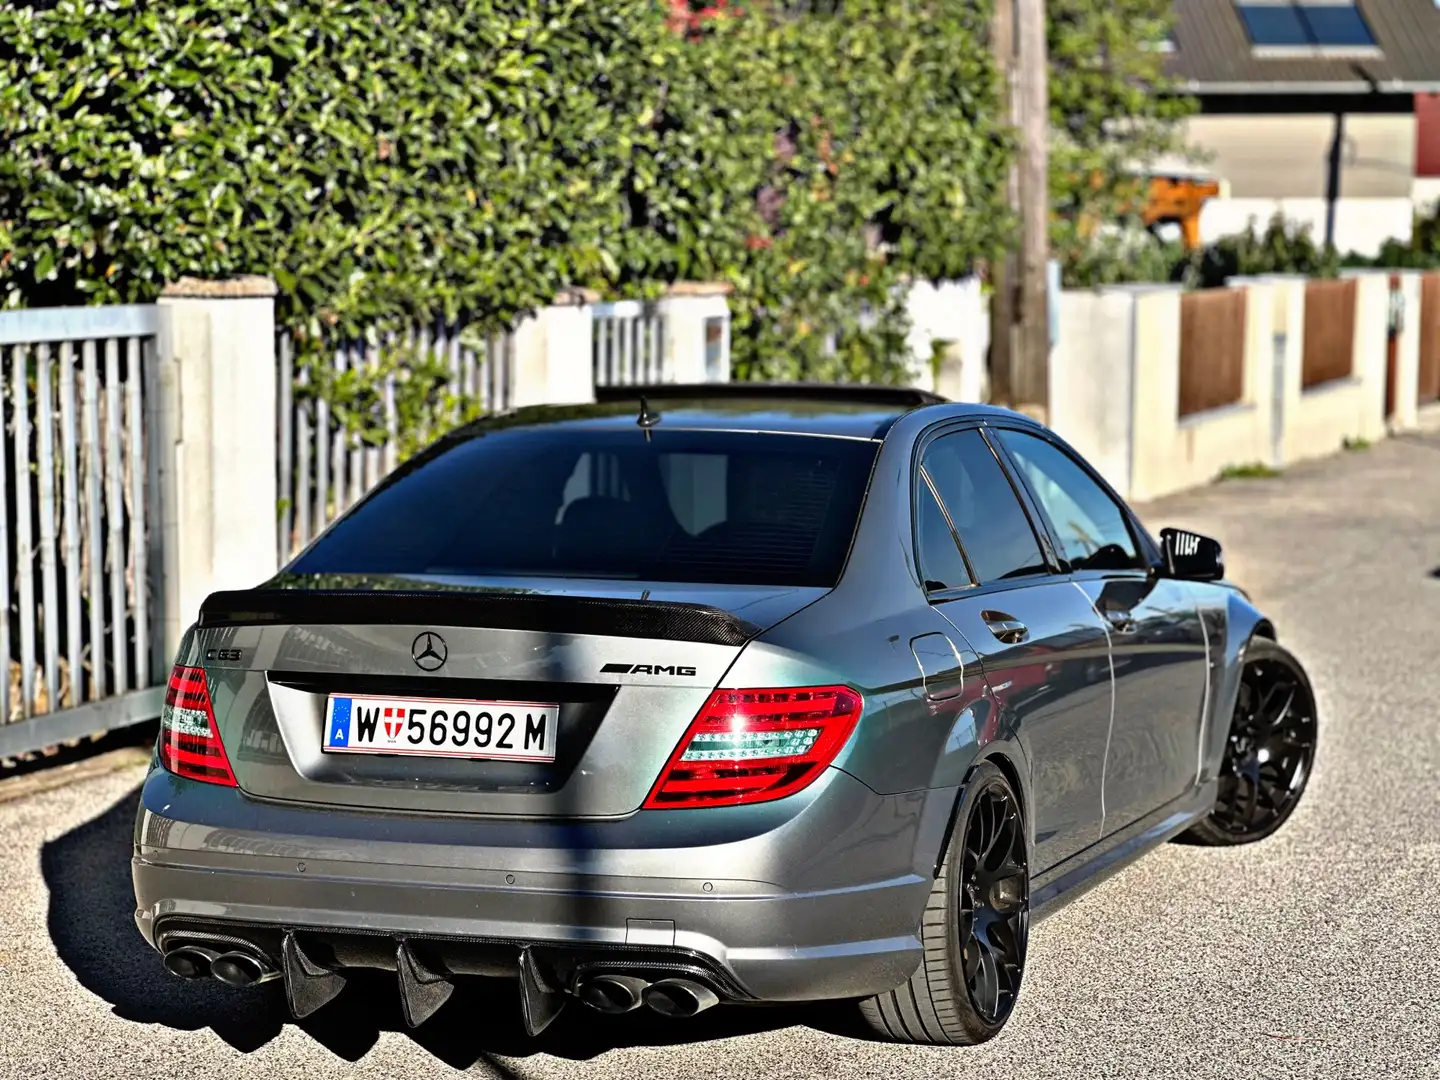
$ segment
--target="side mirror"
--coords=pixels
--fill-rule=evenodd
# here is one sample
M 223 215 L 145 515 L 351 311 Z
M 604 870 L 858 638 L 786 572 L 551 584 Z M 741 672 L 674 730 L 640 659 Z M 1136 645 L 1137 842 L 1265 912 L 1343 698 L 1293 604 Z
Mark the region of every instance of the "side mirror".
M 1197 581 L 1214 581 L 1222 579 L 1225 571 L 1221 545 L 1214 539 L 1192 532 L 1165 527 L 1160 534 L 1164 564 L 1160 571 L 1166 576 L 1177 579 Z

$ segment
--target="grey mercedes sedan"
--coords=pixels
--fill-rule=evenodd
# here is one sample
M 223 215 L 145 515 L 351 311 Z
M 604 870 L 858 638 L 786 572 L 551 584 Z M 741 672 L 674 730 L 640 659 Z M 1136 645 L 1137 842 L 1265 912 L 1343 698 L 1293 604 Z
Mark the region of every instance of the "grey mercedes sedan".
M 612 1015 L 643 1008 L 683 1018 L 717 1005 L 847 1000 L 880 1037 L 945 1045 L 983 1042 L 1004 1027 L 1022 985 L 1030 925 L 1152 847 L 1175 837 L 1217 846 L 1263 839 L 1294 811 L 1314 763 L 1317 717 L 1308 676 L 1243 592 L 1227 582 L 1216 541 L 1171 528 L 1154 537 L 1086 462 L 1049 430 L 1018 414 L 901 389 L 741 386 L 614 389 L 595 405 L 514 410 L 458 429 L 403 465 L 263 586 L 210 596 L 180 646 L 135 832 L 136 921 L 173 975 L 243 986 L 281 979 L 292 1013 L 303 1017 L 335 998 L 358 968 L 393 970 L 406 1022 L 418 1026 L 447 1002 L 458 978 L 507 978 L 516 985 L 526 1029 L 538 1034 L 572 1001 Z

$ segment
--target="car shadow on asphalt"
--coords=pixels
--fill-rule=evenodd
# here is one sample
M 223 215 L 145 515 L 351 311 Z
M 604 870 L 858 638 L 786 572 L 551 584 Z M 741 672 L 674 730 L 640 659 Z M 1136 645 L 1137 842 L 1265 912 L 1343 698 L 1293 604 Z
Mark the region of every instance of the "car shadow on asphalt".
M 838 1034 L 862 1036 L 844 1008 L 826 1006 L 786 1008 L 717 1008 L 690 1020 L 671 1020 L 643 1011 L 617 1017 L 603 1017 L 573 1003 L 540 1038 L 532 1039 L 523 1030 L 515 984 L 494 979 L 460 982 L 450 1001 L 431 1019 L 413 1032 L 404 1025 L 393 975 L 382 972 L 355 972 L 339 999 L 299 1023 L 289 1015 L 278 983 L 238 991 L 213 982 L 185 983 L 169 975 L 135 926 L 130 860 L 133 831 L 140 795 L 138 788 L 96 818 L 47 843 L 41 851 L 41 869 L 49 891 L 48 929 L 57 954 L 85 988 L 110 1004 L 115 1015 L 129 1021 L 189 1032 L 208 1028 L 233 1048 L 250 1053 L 276 1038 L 286 1026 L 296 1026 L 343 1060 L 363 1059 L 385 1031 L 404 1032 L 418 1045 L 453 1068 L 466 1069 L 480 1061 L 503 1076 L 510 1072 L 498 1058 L 544 1054 L 584 1061 L 614 1049 L 632 1046 L 668 1046 L 762 1033 L 802 1025 Z

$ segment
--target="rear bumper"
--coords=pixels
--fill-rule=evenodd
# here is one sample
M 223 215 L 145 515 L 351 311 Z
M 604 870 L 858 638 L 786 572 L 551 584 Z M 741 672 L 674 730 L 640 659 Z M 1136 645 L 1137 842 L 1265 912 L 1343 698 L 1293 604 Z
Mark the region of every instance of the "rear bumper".
M 954 791 L 882 796 L 835 769 L 799 796 L 762 806 L 716 810 L 637 813 L 624 819 L 566 824 L 358 815 L 259 803 L 233 790 L 185 781 L 157 769 L 147 778 L 136 828 L 134 871 L 137 925 L 153 945 L 168 925 L 202 922 L 587 949 L 666 951 L 691 956 L 735 984 L 735 997 L 778 1002 L 866 996 L 895 987 L 913 972 L 923 956 L 917 934 Z

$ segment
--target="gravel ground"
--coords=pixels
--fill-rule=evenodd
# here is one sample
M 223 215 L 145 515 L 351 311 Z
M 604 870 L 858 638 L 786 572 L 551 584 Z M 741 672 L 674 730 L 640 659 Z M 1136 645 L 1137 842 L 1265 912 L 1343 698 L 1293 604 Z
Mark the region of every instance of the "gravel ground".
M 497 1077 L 922 1077 L 955 1076 L 1440 1077 L 1440 932 L 1440 748 L 1435 703 L 1440 693 L 1435 647 L 1440 628 L 1440 437 L 1416 435 L 1296 468 L 1279 479 L 1232 482 L 1142 508 L 1152 525 L 1185 524 L 1224 539 L 1233 575 L 1277 621 L 1281 637 L 1307 661 L 1320 698 L 1323 738 L 1317 770 L 1302 808 L 1277 837 L 1246 849 L 1221 851 L 1174 845 L 1159 850 L 1036 928 L 1020 1006 L 1003 1035 L 985 1046 L 960 1051 L 897 1047 L 856 1039 L 835 1010 L 716 1010 L 688 1023 L 568 1014 L 537 1043 L 524 1038 L 513 999 L 467 990 L 418 1033 L 405 1032 L 392 989 L 351 991 L 304 1025 L 290 1023 L 274 994 L 185 986 L 167 976 L 132 927 L 128 848 L 140 773 L 134 767 L 0 805 L 0 1077 L 432 1077 L 456 1070 Z

